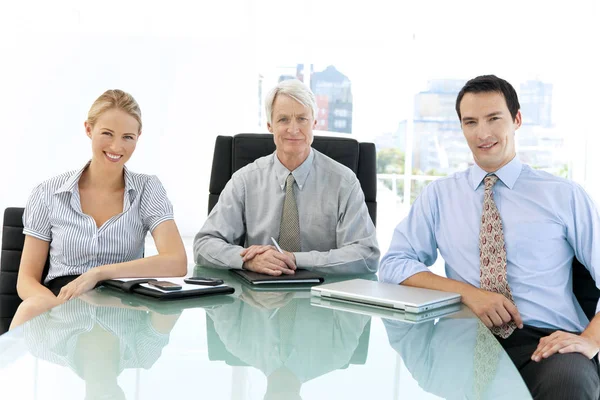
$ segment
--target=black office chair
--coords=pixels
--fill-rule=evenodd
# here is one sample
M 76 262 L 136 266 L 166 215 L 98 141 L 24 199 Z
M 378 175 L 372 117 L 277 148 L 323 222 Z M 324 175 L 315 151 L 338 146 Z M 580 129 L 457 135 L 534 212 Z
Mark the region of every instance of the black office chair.
M 276 150 L 272 134 L 238 134 L 234 136 L 218 136 L 216 140 L 209 189 L 209 198 L 208 209 L 209 213 L 217 202 L 220 194 L 234 172 L 253 162 L 258 158 L 271 154 Z M 354 139 L 337 137 L 315 136 L 311 147 L 351 169 L 357 176 L 364 194 L 367 207 L 372 221 L 376 224 L 377 205 L 376 200 L 377 183 L 376 176 L 376 152 L 374 143 L 360 143 Z
M 0 262 L 0 334 L 5 333 L 8 329 L 15 313 L 21 302 L 16 289 L 18 272 L 24 243 L 23 226 L 22 220 L 24 208 L 7 208 L 4 213 L 1 251 Z M 46 277 L 49 267 L 49 259 L 47 259 L 42 279 Z
M 597 303 L 600 298 L 600 290 L 596 287 L 596 283 L 587 269 L 575 258 L 573 260 L 573 291 L 584 312 L 590 321 L 595 316 Z

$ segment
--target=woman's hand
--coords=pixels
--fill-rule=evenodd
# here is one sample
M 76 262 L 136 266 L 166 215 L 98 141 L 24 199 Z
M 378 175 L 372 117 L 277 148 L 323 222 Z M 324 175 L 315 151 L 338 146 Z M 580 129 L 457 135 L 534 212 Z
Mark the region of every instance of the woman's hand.
M 89 291 L 93 289 L 97 284 L 99 280 L 98 275 L 98 271 L 95 269 L 91 269 L 80 276 L 63 287 L 60 292 L 57 298 L 62 301 L 67 301 L 77 297 L 84 293 Z

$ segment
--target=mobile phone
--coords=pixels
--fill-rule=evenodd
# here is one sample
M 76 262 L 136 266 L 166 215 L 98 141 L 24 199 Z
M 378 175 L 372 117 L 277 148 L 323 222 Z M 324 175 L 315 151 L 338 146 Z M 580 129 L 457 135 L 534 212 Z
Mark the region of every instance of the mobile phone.
M 168 281 L 149 281 L 148 284 L 156 287 L 165 291 L 178 290 L 182 289 L 183 288 L 179 285 Z
M 219 279 L 210 278 L 204 277 L 190 277 L 188 278 L 184 278 L 184 282 L 190 284 L 204 285 L 209 286 L 213 286 L 220 285 L 224 283 L 223 280 Z

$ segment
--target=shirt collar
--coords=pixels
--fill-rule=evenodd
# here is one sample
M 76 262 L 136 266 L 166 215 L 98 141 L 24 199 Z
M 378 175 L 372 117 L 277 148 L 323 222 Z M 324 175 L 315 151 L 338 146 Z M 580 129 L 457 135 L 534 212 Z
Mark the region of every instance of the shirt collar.
M 80 178 L 85 169 L 90 165 L 91 161 L 88 161 L 85 166 L 69 177 L 65 183 L 55 191 L 55 194 L 63 193 L 67 192 L 74 193 Z M 130 172 L 126 166 L 124 166 L 125 186 L 125 191 L 129 192 L 133 191 L 132 195 L 135 194 L 136 190 L 133 184 L 133 179 Z
M 515 156 L 510 162 L 497 171 L 493 172 L 509 189 L 512 189 L 522 170 L 522 162 Z M 487 175 L 492 174 L 485 171 L 475 164 L 470 168 L 470 183 L 473 189 L 476 190 Z
M 285 189 L 285 186 L 287 178 L 290 173 L 291 172 L 294 177 L 295 181 L 298 185 L 298 189 L 302 190 L 311 169 L 313 163 L 314 157 L 314 152 L 312 147 L 308 156 L 304 162 L 293 171 L 289 171 L 281 162 L 278 158 L 276 152 L 273 154 L 275 171 L 277 182 L 279 183 L 282 190 Z

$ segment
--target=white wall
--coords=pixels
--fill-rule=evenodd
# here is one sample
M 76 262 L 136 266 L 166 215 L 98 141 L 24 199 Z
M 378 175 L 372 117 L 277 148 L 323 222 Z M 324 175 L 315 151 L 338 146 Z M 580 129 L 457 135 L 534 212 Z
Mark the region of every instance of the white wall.
M 367 6 L 335 0 L 292 2 L 273 0 L 225 0 L 217 2 L 174 0 L 164 4 L 137 0 L 107 0 L 102 2 L 82 0 L 0 2 L 0 211 L 9 206 L 23 206 L 34 185 L 56 174 L 81 167 L 91 153 L 82 125 L 91 102 L 107 88 L 121 88 L 133 94 L 142 107 L 144 128 L 138 148 L 129 165 L 133 171 L 157 174 L 164 184 L 175 207 L 176 220 L 184 236 L 193 236 L 205 218 L 214 136 L 265 129 L 257 127 L 257 75 L 272 68 L 303 62 L 338 66 L 352 78 L 355 103 L 353 128 L 358 139 L 369 140 L 383 132 L 392 132 L 406 113 L 416 91 L 423 90 L 428 79 L 455 77 L 467 78 L 483 73 L 495 73 L 515 83 L 538 76 L 555 83 L 555 113 L 557 129 L 564 132 L 574 179 L 585 184 L 596 199 L 600 199 L 600 158 L 596 154 L 600 144 L 599 129 L 594 117 L 600 107 L 597 73 L 600 69 L 596 48 L 599 41 L 598 0 L 575 0 L 551 5 L 539 0 L 524 3 L 518 0 L 482 8 L 476 0 L 399 3 L 376 0 Z
M 4 62 L 0 63 L 0 191 L 0 209 L 10 206 L 23 206 L 32 188 L 41 181 L 62 172 L 82 167 L 91 155 L 90 143 L 83 130 L 83 123 L 90 105 L 105 89 L 118 88 L 131 92 L 141 105 L 144 126 L 137 150 L 128 165 L 134 171 L 155 174 L 161 179 L 175 207 L 176 219 L 182 233 L 187 236 L 195 234 L 206 216 L 208 187 L 215 135 L 238 133 L 256 124 L 256 76 L 252 63 L 252 48 L 242 41 L 231 39 L 199 39 L 115 37 L 99 35 L 39 34 L 4 44 L 1 50 Z

